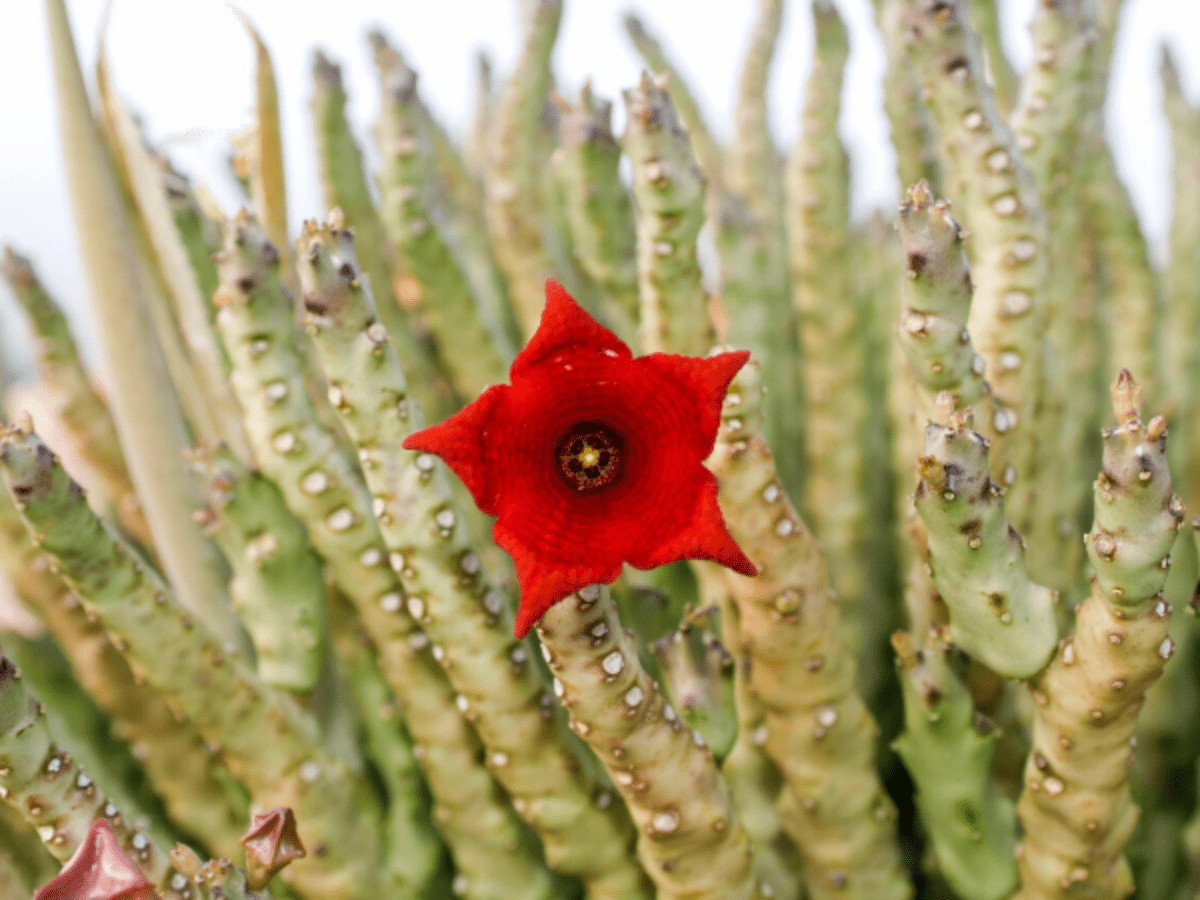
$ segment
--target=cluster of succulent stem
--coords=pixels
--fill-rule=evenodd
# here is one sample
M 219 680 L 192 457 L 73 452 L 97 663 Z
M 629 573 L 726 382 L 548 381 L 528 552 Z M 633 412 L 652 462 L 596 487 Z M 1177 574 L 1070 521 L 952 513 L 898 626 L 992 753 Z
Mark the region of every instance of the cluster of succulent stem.
M 0 383 L 0 576 L 27 616 L 0 615 L 0 900 L 451 900 L 1122 900 L 1191 900 L 1200 887 L 1200 175 L 1200 111 L 1164 55 L 1163 102 L 1173 147 L 1171 232 L 1160 272 L 1105 139 L 1103 112 L 1121 0 L 1038 0 L 1031 25 L 1033 63 L 1022 73 L 1004 57 L 997 4 L 980 0 L 873 0 L 888 65 L 883 95 L 903 191 L 898 209 L 857 220 L 839 124 L 851 34 L 830 0 L 755 0 L 730 129 L 711 128 L 669 48 L 632 12 L 623 25 L 647 69 L 615 98 L 556 81 L 552 63 L 564 0 L 520 0 L 518 51 L 507 74 L 480 56 L 469 134 L 447 131 L 401 50 L 376 30 L 363 43 L 378 72 L 379 113 L 365 154 L 338 62 L 314 54 L 311 107 L 323 208 L 288 212 L 278 85 L 269 47 L 243 16 L 255 63 L 253 126 L 230 140 L 246 208 L 227 211 L 149 143 L 118 89 L 103 33 L 90 97 L 62 0 L 45 0 L 66 168 L 103 366 L 87 369 L 50 277 L 6 244 L 0 274 L 28 328 L 33 384 Z M 709 417 L 716 434 L 708 459 L 725 527 L 758 574 L 687 560 L 571 590 L 522 640 L 512 636 L 520 586 L 479 499 L 436 455 L 403 445 L 502 383 L 541 319 L 548 277 L 638 355 L 752 352 Z M 775 146 L 766 101 L 780 30 L 792 15 L 812 16 L 816 46 L 791 147 Z M 560 565 L 592 573 L 588 546 Z M 562 421 L 562 435 L 612 422 Z M 704 367 L 662 357 L 635 363 Z

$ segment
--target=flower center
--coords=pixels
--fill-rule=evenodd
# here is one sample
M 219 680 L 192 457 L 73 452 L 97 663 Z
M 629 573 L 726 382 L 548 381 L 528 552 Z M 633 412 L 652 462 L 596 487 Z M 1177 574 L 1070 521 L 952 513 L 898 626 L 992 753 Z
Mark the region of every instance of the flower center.
M 583 422 L 571 429 L 559 443 L 557 449 L 557 459 L 561 473 L 572 487 L 581 492 L 597 489 L 614 481 L 620 473 L 623 442 L 619 435 L 606 425 L 595 422 Z

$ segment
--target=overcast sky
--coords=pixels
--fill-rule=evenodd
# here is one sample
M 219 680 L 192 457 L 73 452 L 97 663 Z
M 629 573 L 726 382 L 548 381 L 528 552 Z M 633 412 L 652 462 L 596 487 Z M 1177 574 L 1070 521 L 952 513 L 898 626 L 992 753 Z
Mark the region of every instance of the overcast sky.
M 343 66 L 353 124 L 370 152 L 369 128 L 378 110 L 377 87 L 364 36 L 368 26 L 382 25 L 419 72 L 422 95 L 451 130 L 462 133 L 471 119 L 475 52 L 485 48 L 501 75 L 511 68 L 517 49 L 516 0 L 242 0 L 272 53 L 280 83 L 291 223 L 321 213 L 309 108 L 312 50 L 318 46 Z M 115 0 L 108 41 L 116 83 L 131 108 L 143 116 L 152 140 L 165 145 L 176 164 L 207 184 L 227 206 L 236 200 L 222 162 L 228 134 L 250 124 L 253 101 L 253 60 L 248 40 L 231 11 L 220 0 Z M 86 285 L 76 247 L 58 139 L 42 4 L 36 0 L 0 0 L 5 21 L 0 44 L 0 239 L 33 256 L 45 281 L 69 309 L 89 355 Z M 1160 103 L 1158 60 L 1164 40 L 1175 48 L 1188 95 L 1200 99 L 1200 4 L 1192 0 L 1128 0 L 1116 51 L 1109 126 L 1118 162 L 1153 246 L 1161 247 L 1169 224 L 1169 153 Z M 752 0 L 643 0 L 635 7 L 677 60 L 718 136 L 730 134 L 738 67 L 754 14 Z M 851 29 L 852 46 L 841 131 L 853 158 L 855 213 L 894 205 L 898 189 L 881 106 L 882 47 L 872 24 L 870 0 L 836 0 Z M 589 76 L 600 95 L 615 99 L 637 79 L 641 66 L 619 23 L 630 0 L 568 0 L 553 64 L 560 88 L 571 93 Z M 772 74 L 770 101 L 774 137 L 782 147 L 793 141 L 811 50 L 809 0 L 787 0 L 784 30 Z M 1027 26 L 1035 0 L 1009 0 L 1001 4 L 1007 50 L 1020 69 L 1030 56 Z M 4 288 L 0 288 L 0 340 L 9 368 L 28 371 L 24 329 Z M 67 0 L 75 33 L 90 76 L 103 0 Z M 618 101 L 615 118 L 619 133 L 624 114 Z

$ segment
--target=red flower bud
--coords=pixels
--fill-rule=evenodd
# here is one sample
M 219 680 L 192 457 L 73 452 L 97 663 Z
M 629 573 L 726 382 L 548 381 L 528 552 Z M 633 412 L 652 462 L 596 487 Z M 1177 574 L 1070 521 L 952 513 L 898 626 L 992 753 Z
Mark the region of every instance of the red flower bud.
M 479 399 L 446 422 L 411 435 L 403 446 L 439 455 L 465 482 L 481 511 L 498 517 L 493 531 L 496 542 L 514 558 L 522 593 L 514 633 L 522 638 L 548 608 L 583 586 L 615 581 L 624 562 L 643 570 L 681 559 L 711 559 L 749 576 L 757 569 L 730 537 L 718 508 L 716 478 L 701 464 L 713 448 L 727 386 L 750 355 L 744 351 L 699 358 L 657 353 L 634 359 L 628 347 L 579 307 L 556 281 L 546 284 L 547 301 L 538 330 L 510 368 L 510 385 L 490 386 Z
M 292 861 L 305 856 L 306 852 L 299 838 L 294 814 L 290 808 L 281 807 L 253 816 L 251 829 L 239 840 L 245 849 L 247 881 L 252 890 L 258 890 L 266 886 L 272 877 Z
M 91 826 L 86 837 L 56 877 L 35 892 L 34 900 L 154 900 L 155 895 L 153 886 L 123 851 L 108 821 L 99 818 Z

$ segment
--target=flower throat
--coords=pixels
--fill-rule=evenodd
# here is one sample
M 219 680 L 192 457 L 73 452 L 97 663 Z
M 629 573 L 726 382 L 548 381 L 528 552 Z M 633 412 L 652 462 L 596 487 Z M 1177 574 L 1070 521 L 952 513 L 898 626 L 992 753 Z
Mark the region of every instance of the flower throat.
M 572 487 L 581 492 L 595 490 L 613 482 L 621 474 L 623 443 L 621 437 L 611 428 L 599 422 L 583 422 L 573 427 L 559 442 L 556 455 L 561 473 Z

